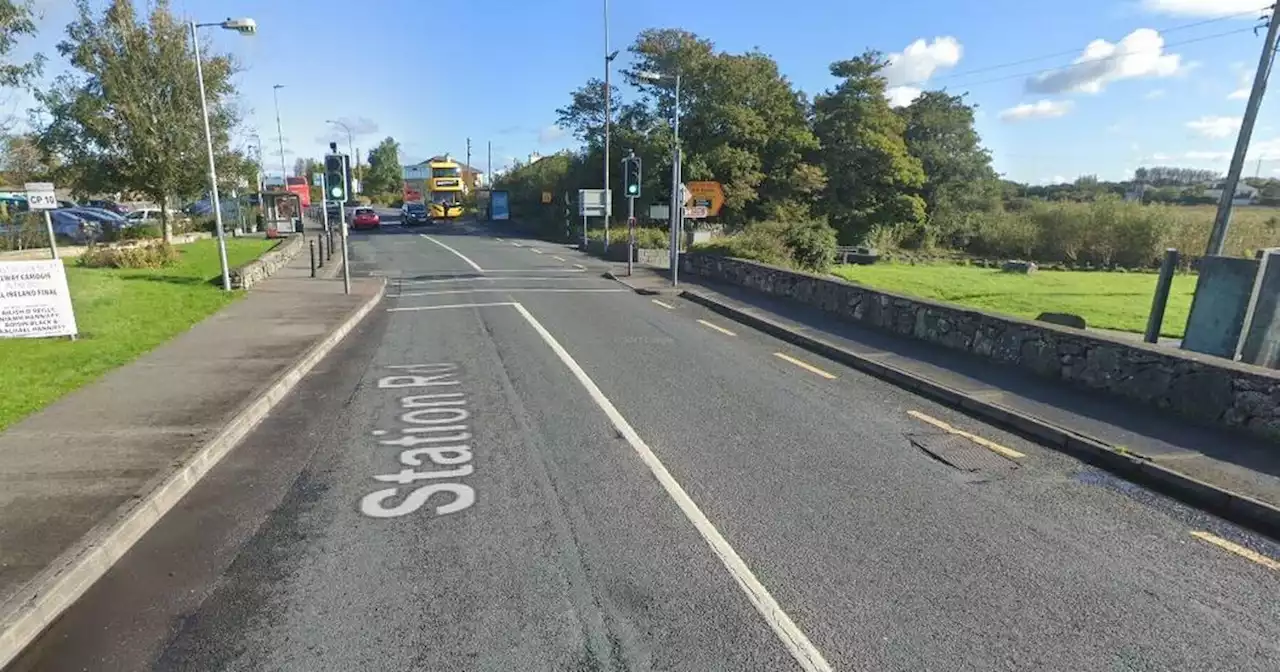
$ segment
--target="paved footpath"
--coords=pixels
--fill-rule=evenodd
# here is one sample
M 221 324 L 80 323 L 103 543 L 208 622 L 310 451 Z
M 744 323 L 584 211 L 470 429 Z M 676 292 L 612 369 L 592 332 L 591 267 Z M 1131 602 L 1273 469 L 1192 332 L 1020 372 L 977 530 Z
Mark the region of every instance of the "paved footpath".
M 53 616 L 180 495 L 208 464 L 245 432 L 296 380 L 299 366 L 315 363 L 342 329 L 350 329 L 360 309 L 369 310 L 383 283 L 367 278 L 354 283 L 352 295 L 344 295 L 341 281 L 310 279 L 306 251 L 244 297 L 164 345 L 0 433 L 0 666 L 29 633 Z
M 605 268 L 553 244 L 494 236 L 483 229 L 390 229 L 354 238 L 355 271 L 388 277 L 388 299 L 58 623 L 18 667 L 36 670 L 762 670 L 1276 670 L 1280 662 L 1280 572 L 1259 561 L 1277 552 L 1265 541 L 1043 448 L 732 322 L 675 296 L 639 296 L 598 275 Z M 1236 540 L 1260 551 L 1251 559 L 1205 541 L 1197 533 Z M 971 465 L 958 470 L 930 452 Z M 1000 455 L 970 437 L 1004 448 Z

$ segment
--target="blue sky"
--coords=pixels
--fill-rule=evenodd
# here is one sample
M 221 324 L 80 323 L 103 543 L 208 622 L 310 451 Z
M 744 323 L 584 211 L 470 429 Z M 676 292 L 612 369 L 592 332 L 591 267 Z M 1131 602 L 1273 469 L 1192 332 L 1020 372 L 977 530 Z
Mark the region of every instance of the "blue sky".
M 874 48 L 894 56 L 895 97 L 910 98 L 910 88 L 945 86 L 979 104 L 979 129 L 999 171 L 1012 179 L 1037 183 L 1095 172 L 1106 180 L 1126 177 L 1138 165 L 1182 165 L 1225 170 L 1245 100 L 1231 97 L 1256 64 L 1263 39 L 1251 31 L 1258 14 L 1188 25 L 1260 7 L 1268 0 L 1078 0 L 1073 3 L 1017 0 L 895 0 L 891 2 L 712 0 L 693 3 L 670 0 L 611 1 L 610 32 L 613 48 L 624 50 L 640 29 L 678 26 L 710 39 L 722 50 L 741 51 L 756 47 L 773 56 L 793 83 L 812 95 L 833 85 L 828 63 Z M 259 34 L 251 39 L 208 28 L 202 36 L 241 59 L 240 87 L 247 127 L 261 135 L 267 169 L 278 170 L 279 158 L 272 86 L 278 84 L 287 165 L 297 156 L 320 157 L 331 139 L 346 144 L 346 135 L 325 121 L 339 118 L 353 125 L 362 154 L 388 134 L 399 140 L 406 163 L 447 151 L 462 159 L 470 136 L 475 166 L 486 169 L 486 143 L 492 142 L 494 168 L 536 152 L 546 154 L 573 144 L 552 124 L 569 91 L 603 72 L 603 0 L 502 0 L 438 2 L 395 0 L 172 0 L 177 13 L 204 21 L 246 15 L 258 20 Z M 1253 174 L 1261 157 L 1263 176 L 1280 176 L 1280 129 L 1273 102 L 1263 106 L 1247 173 Z M 71 13 L 71 0 L 36 0 L 45 15 L 41 37 L 25 47 L 51 53 Z M 1054 73 L 1087 54 L 1094 62 Z M 327 54 L 324 44 L 343 48 L 340 59 Z M 64 67 L 54 54 L 50 75 Z M 996 66 L 1046 56 L 1011 68 Z

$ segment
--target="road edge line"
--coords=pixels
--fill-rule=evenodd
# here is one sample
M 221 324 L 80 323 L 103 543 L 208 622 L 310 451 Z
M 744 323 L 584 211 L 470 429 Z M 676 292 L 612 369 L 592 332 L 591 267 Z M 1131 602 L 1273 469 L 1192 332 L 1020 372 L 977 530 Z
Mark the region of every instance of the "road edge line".
M 384 297 L 387 282 L 382 277 L 381 286 L 368 300 L 271 383 L 255 400 L 246 405 L 212 438 L 186 457 L 184 463 L 157 480 L 150 491 L 131 498 L 83 536 L 15 594 L 0 615 L 0 671 L 12 663 L 54 622 L 100 579 L 170 510 L 215 466 L 251 432 L 289 392 L 363 320 Z
M 1280 508 L 1226 488 L 1203 481 L 1151 461 L 1137 454 L 1092 436 L 1064 428 L 1038 417 L 1008 408 L 943 384 L 923 376 L 859 354 L 800 332 L 774 320 L 753 314 L 723 302 L 684 288 L 680 296 L 736 321 L 826 358 L 836 361 L 986 422 L 992 423 L 1089 464 L 1145 486 L 1179 501 L 1271 538 L 1280 539 Z

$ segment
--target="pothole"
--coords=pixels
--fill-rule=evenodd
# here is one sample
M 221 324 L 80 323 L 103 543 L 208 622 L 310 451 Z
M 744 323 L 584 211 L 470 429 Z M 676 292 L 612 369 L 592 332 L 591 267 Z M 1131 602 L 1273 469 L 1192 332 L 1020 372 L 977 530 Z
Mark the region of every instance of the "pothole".
M 964 437 L 948 433 L 908 433 L 904 435 L 911 444 L 931 458 L 961 472 L 1003 478 L 1019 468 L 1017 463 L 977 444 Z

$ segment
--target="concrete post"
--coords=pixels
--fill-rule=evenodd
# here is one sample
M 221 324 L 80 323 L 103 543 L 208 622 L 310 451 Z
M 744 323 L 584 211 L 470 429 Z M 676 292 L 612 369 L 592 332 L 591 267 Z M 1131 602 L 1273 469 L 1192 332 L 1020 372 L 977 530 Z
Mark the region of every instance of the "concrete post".
M 1179 258 L 1178 250 L 1169 247 L 1165 252 L 1161 265 L 1150 314 L 1144 337 L 1145 342 L 1157 344 L 1164 317 L 1172 282 Z

